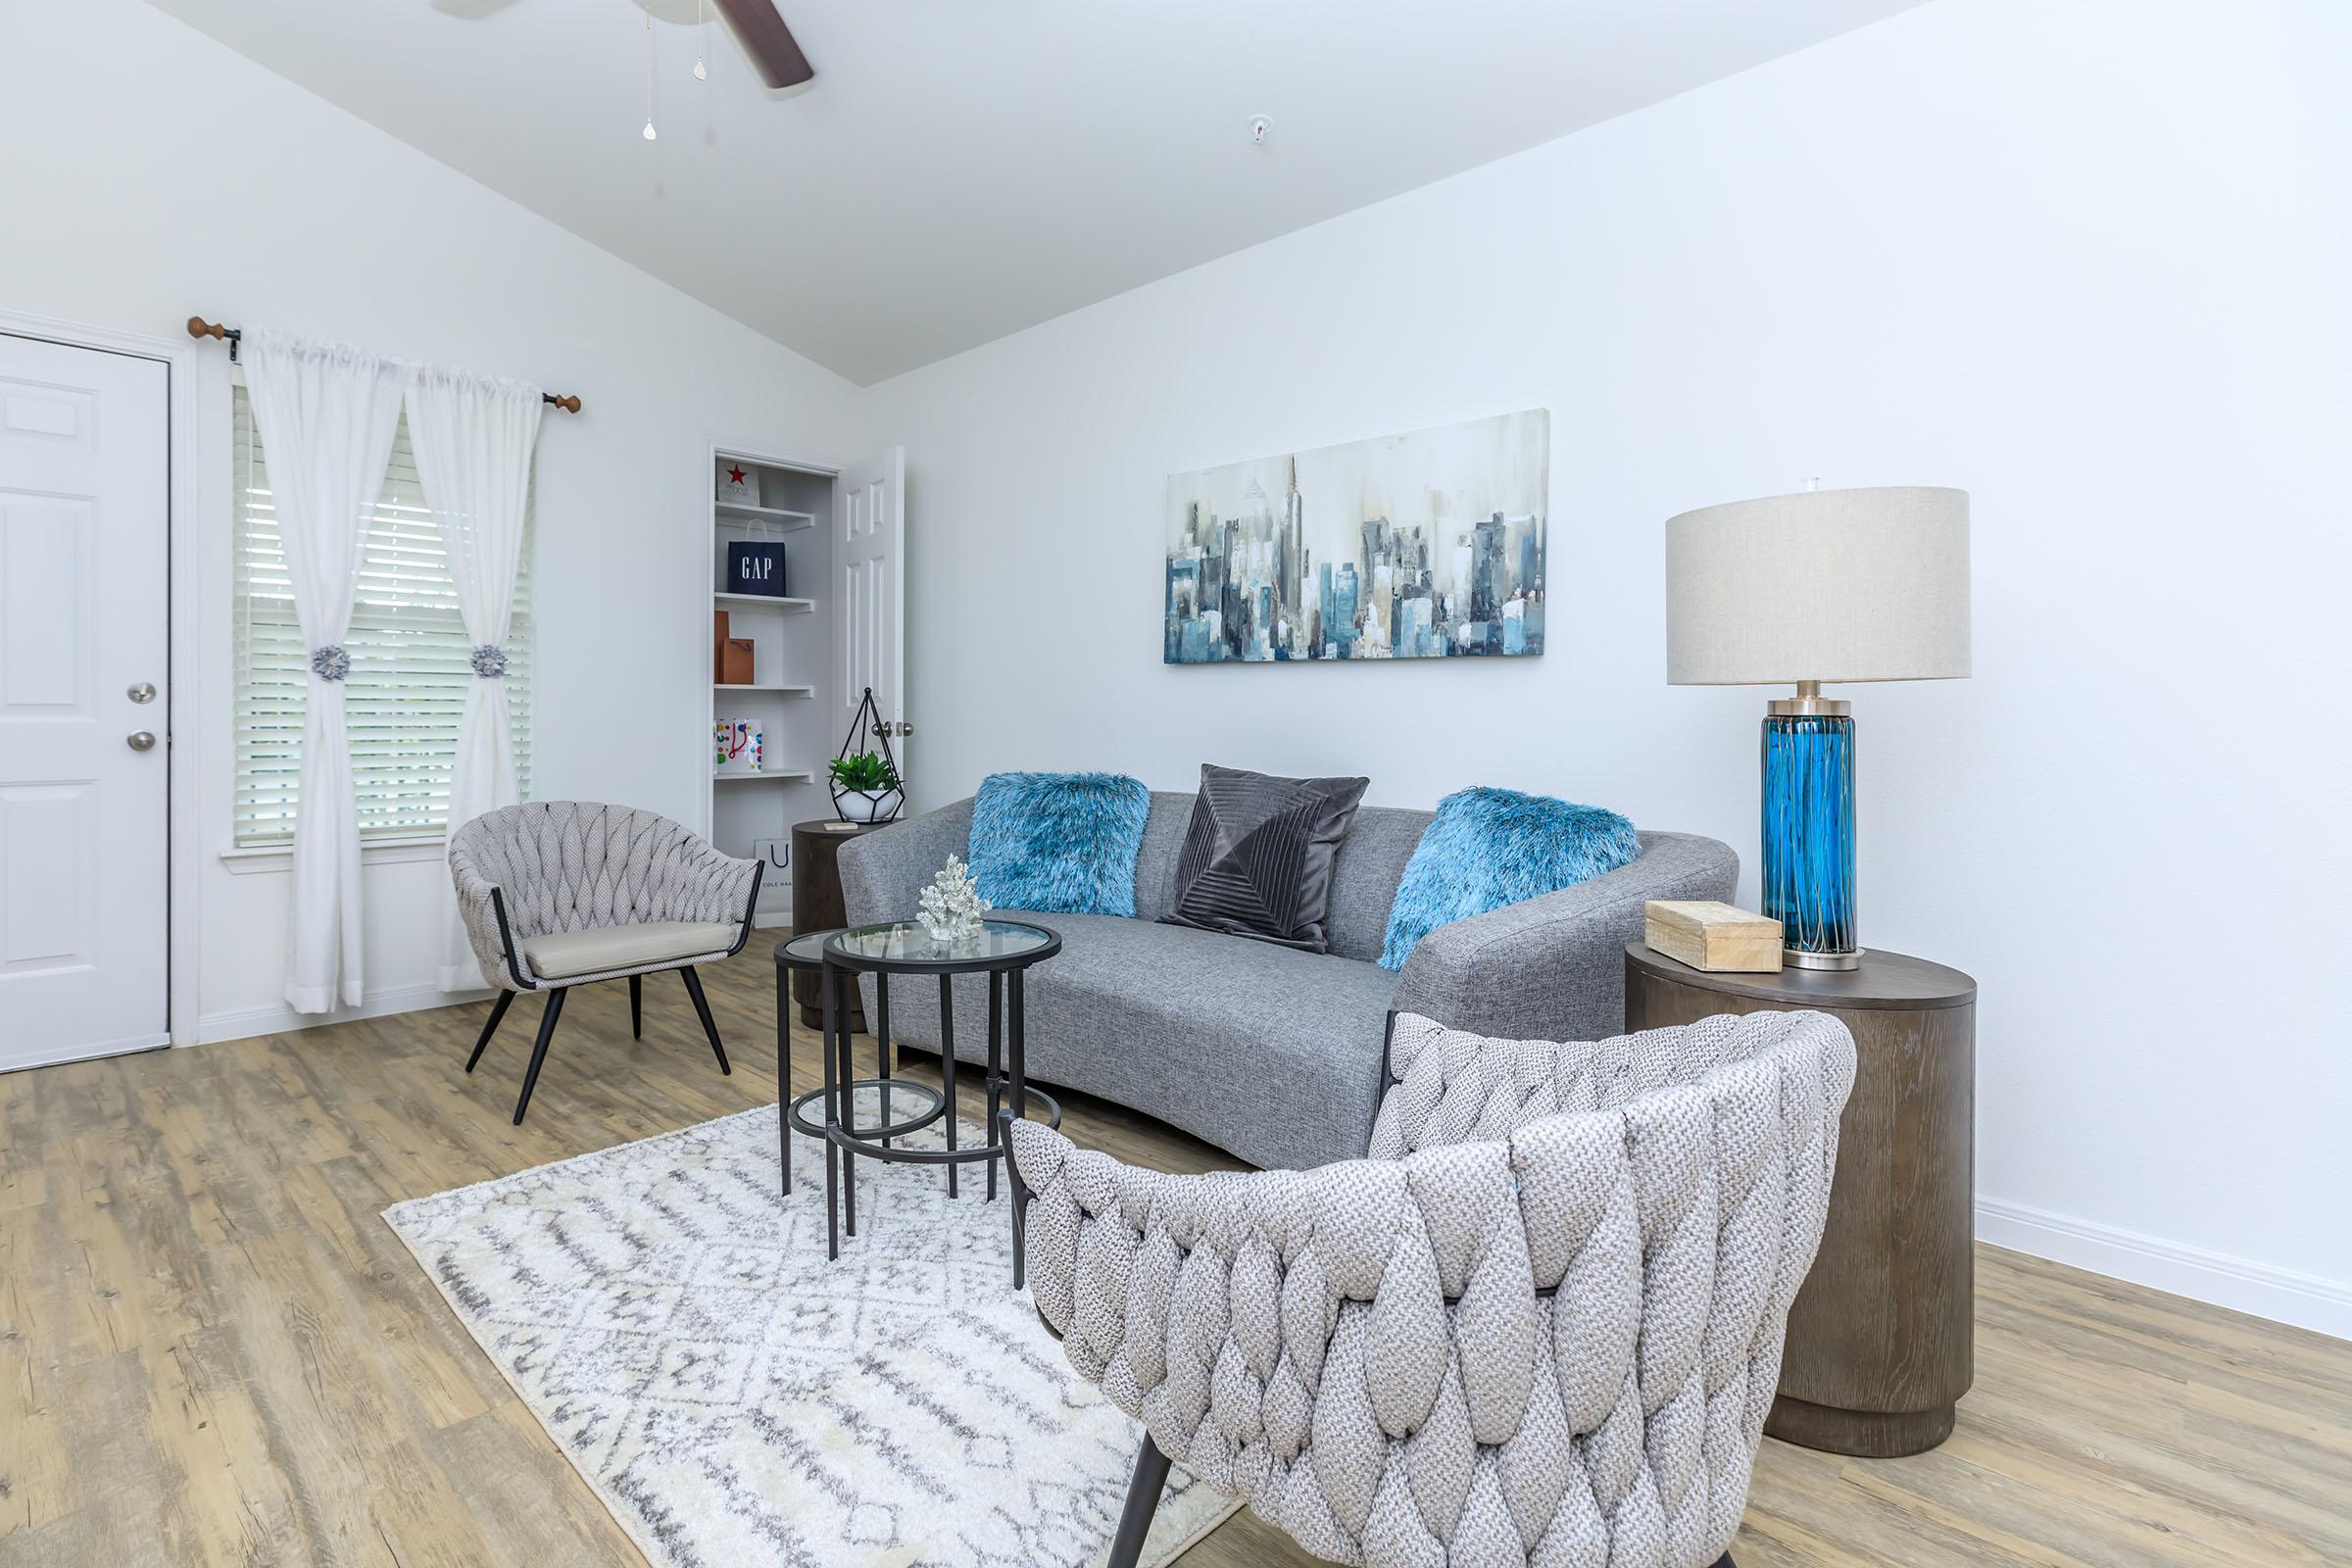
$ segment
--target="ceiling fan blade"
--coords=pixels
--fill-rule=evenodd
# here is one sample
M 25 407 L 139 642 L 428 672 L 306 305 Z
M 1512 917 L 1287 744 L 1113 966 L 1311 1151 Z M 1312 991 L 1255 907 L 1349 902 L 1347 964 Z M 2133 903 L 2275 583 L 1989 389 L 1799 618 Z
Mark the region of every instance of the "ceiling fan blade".
M 814 72 L 770 0 L 713 0 L 714 8 L 719 12 L 763 81 L 770 88 L 794 86 L 812 79 Z

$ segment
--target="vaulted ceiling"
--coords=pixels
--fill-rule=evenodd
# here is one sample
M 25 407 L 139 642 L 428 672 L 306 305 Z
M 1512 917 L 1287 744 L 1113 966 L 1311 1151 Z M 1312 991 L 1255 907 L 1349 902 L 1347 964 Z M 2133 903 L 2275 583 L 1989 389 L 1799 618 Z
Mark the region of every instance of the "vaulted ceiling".
M 698 0 L 153 0 L 219 40 L 759 330 L 861 383 L 898 373 L 1204 261 L 1648 104 L 1897 12 L 1914 0 L 783 0 L 781 11 L 818 73 L 808 87 L 773 94 L 760 86 L 718 21 L 697 25 Z M 645 141 L 649 12 L 657 140 Z M 1271 122 L 1262 146 L 1250 135 L 1257 115 Z

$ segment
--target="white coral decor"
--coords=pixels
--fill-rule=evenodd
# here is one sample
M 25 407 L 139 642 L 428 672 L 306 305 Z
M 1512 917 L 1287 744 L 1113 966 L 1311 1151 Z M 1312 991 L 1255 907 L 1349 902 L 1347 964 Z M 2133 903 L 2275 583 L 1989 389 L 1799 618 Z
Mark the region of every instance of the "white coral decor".
M 918 921 L 935 941 L 951 943 L 977 937 L 991 906 L 980 894 L 964 860 L 952 855 L 940 872 L 918 898 Z

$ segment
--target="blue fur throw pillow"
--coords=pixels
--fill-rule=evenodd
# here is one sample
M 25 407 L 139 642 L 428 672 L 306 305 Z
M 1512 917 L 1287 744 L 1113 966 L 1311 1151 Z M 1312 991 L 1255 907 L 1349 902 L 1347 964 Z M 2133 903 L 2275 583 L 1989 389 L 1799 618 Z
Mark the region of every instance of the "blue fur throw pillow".
M 1101 772 L 1067 773 L 1019 772 L 993 774 L 984 779 L 975 797 L 968 847 L 968 867 L 980 894 L 999 909 L 1135 916 L 1135 874 L 1151 801 L 1149 789 L 1133 777 Z
M 1601 808 L 1503 789 L 1480 787 L 1451 794 L 1440 803 L 1405 869 L 1392 906 L 1380 966 L 1399 970 L 1414 948 L 1434 928 L 1574 885 L 1629 864 L 1641 852 L 1634 825 L 1621 815 Z

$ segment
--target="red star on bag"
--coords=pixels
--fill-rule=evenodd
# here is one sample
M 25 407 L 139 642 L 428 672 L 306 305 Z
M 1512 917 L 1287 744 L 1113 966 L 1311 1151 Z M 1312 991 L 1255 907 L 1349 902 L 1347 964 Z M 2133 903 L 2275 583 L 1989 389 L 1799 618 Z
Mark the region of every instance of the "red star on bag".
M 745 484 L 747 477 L 746 471 L 738 466 L 733 466 L 728 471 L 729 482 L 736 485 Z

